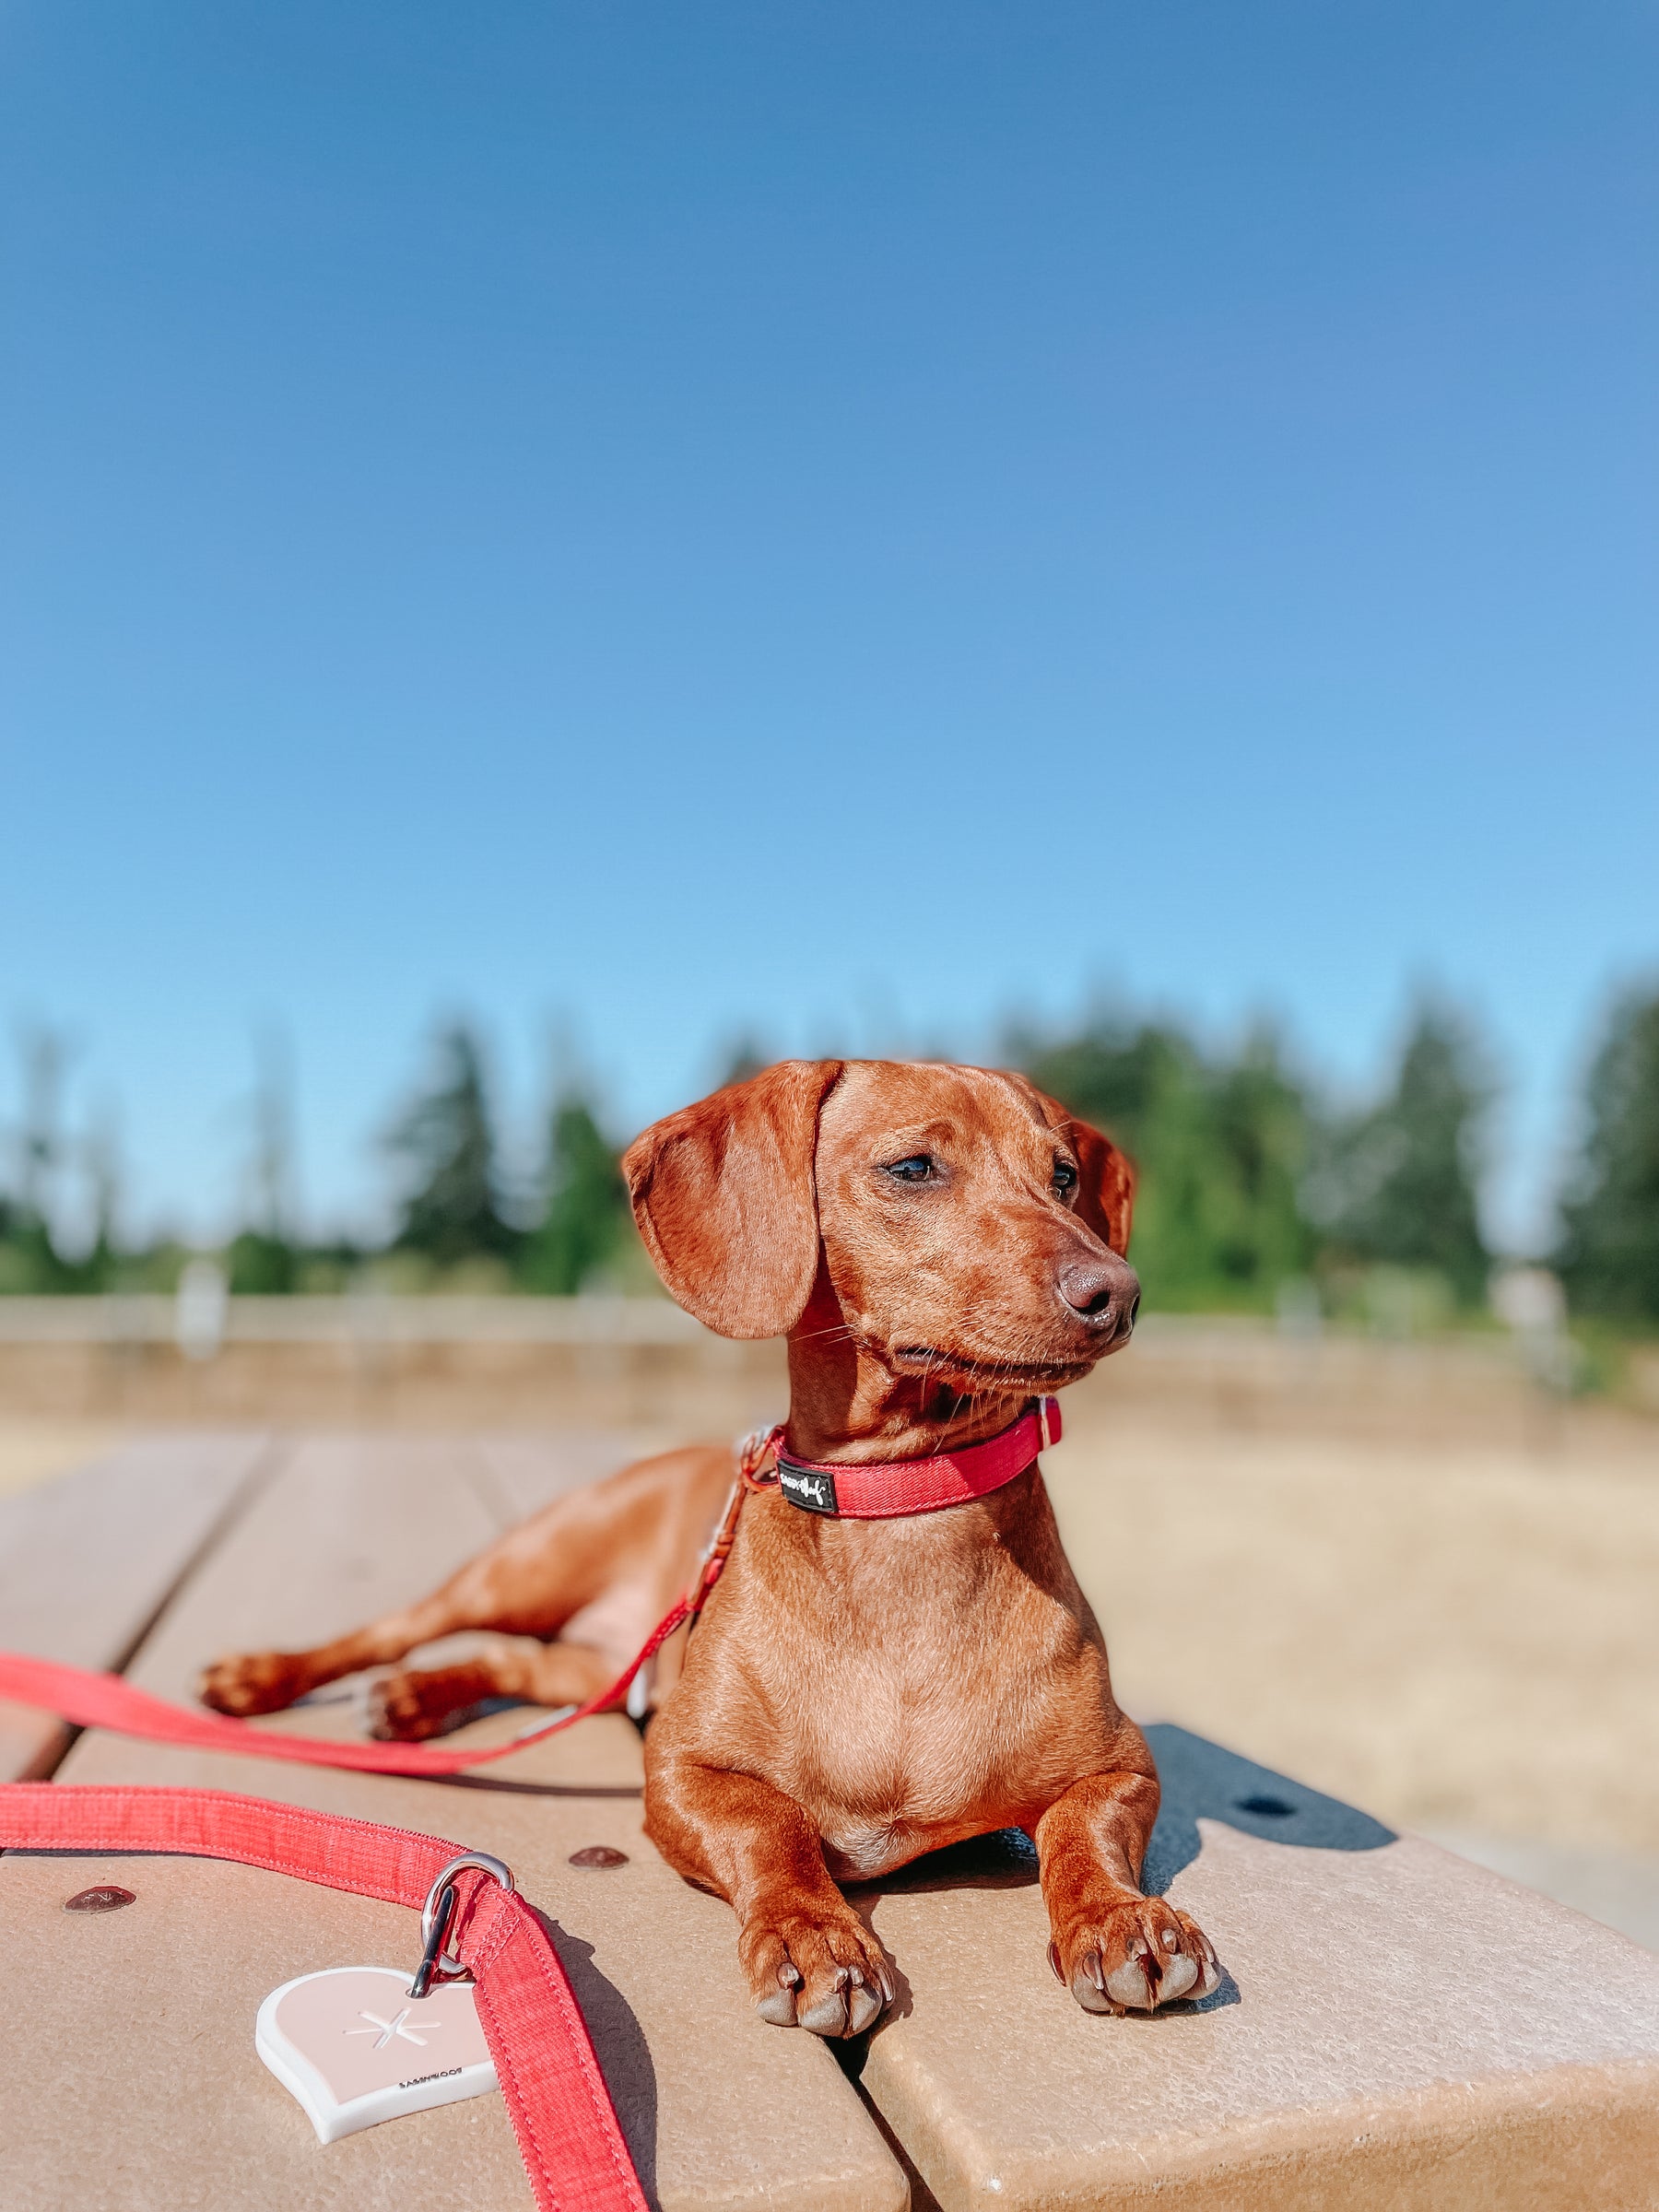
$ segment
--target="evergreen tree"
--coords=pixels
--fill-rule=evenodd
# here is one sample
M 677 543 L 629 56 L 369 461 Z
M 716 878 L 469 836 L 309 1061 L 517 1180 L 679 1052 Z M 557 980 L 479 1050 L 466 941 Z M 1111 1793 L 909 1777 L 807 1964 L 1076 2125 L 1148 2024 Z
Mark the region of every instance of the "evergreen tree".
M 273 1237 L 261 1230 L 251 1229 L 241 1231 L 232 1241 L 224 1254 L 229 1276 L 229 1287 L 234 1294 L 285 1295 L 295 1290 L 299 1277 L 299 1253 L 286 1238 Z
M 122 1190 L 122 1166 L 120 1142 L 113 1107 L 107 1100 L 80 1143 L 80 1158 L 89 1187 L 94 1231 L 93 1245 L 77 1265 L 77 1289 L 94 1291 L 111 1288 L 116 1278 L 121 1258 L 117 1244 Z
M 1476 1304 L 1482 1299 L 1491 1262 L 1478 1223 L 1477 1187 L 1492 1085 L 1469 1022 L 1441 1005 L 1424 1001 L 1413 1020 L 1391 1093 L 1374 1110 L 1335 1129 L 1314 1203 L 1335 1252 L 1363 1262 L 1436 1271 L 1462 1303 Z
M 1078 1114 L 1109 1133 L 1135 1161 L 1139 1176 L 1131 1253 L 1151 1305 L 1267 1307 L 1281 1279 L 1308 1266 L 1312 1244 L 1296 1196 L 1307 1149 L 1308 1106 L 1300 1089 L 1282 1066 L 1276 1043 L 1265 1032 L 1253 1037 L 1237 1059 L 1207 1063 L 1190 1040 L 1170 1027 L 1149 1023 L 1134 1030 L 1101 1022 L 1077 1038 L 1021 1055 L 1033 1081 Z
M 745 1035 L 738 1038 L 727 1050 L 724 1055 L 724 1071 L 720 1079 L 720 1087 L 737 1084 L 747 1080 L 771 1064 L 760 1044 L 751 1036 Z
M 65 1037 L 46 1025 L 32 1025 L 18 1032 L 25 1112 L 17 1133 L 18 1180 L 16 1199 L 10 1206 L 0 1282 L 6 1288 L 33 1293 L 54 1293 L 76 1288 L 75 1270 L 59 1253 L 53 1230 L 59 1194 L 58 1179 L 67 1150 L 62 1126 L 62 1090 L 70 1051 Z
M 1659 1322 L 1659 996 L 1631 993 L 1615 1006 L 1585 1085 L 1586 1128 L 1581 1154 L 1562 1210 L 1563 1232 L 1557 1261 L 1572 1301 L 1583 1310 L 1648 1323 Z
M 227 1253 L 230 1288 L 236 1293 L 288 1294 L 297 1287 L 300 1256 L 292 1230 L 294 1124 L 291 1053 L 282 1032 L 268 1030 L 259 1041 L 256 1086 L 251 1101 L 253 1143 L 249 1169 L 253 1218 L 233 1241 Z
M 546 1183 L 547 1207 L 542 1220 L 524 1245 L 520 1272 L 528 1288 L 556 1295 L 573 1295 L 614 1263 L 632 1237 L 629 1195 L 616 1152 L 603 1134 L 588 1102 L 577 1093 L 567 1093 L 557 1101 L 551 1116 Z
M 388 1136 L 388 1147 L 408 1162 L 409 1181 L 394 1245 L 426 1254 L 441 1266 L 480 1254 L 508 1255 L 522 1239 L 503 1217 L 500 1203 L 495 1141 L 481 1048 L 471 1028 L 458 1020 L 441 1032 L 437 1041 L 438 1069 L 431 1087 L 415 1099 Z

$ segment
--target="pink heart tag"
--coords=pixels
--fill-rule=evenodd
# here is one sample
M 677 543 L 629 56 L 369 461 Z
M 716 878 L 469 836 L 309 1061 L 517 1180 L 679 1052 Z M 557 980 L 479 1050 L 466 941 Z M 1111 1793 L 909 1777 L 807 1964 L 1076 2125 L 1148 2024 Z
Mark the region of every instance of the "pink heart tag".
M 264 2000 L 257 2016 L 255 2043 L 261 2059 L 303 2107 L 324 2144 L 382 2121 L 481 2094 L 497 2088 L 497 2074 L 476 2011 L 475 1990 L 469 1982 L 437 1983 L 424 2000 L 409 1996 L 409 1973 L 383 1968 L 347 1967 L 310 1973 L 285 1983 Z

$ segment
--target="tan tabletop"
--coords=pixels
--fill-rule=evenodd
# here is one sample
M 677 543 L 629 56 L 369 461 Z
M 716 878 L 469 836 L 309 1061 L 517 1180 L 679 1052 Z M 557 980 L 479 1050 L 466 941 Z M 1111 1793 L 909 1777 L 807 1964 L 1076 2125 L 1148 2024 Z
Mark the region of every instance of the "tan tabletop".
M 272 1461 L 265 1440 L 257 1435 L 199 1433 L 137 1440 L 100 1461 L 13 1497 L 0 1499 L 0 1645 L 87 1668 L 120 1670 L 182 1579 Z M 0 1701 L 0 1780 L 20 1779 L 52 1768 L 63 1748 L 65 1734 L 49 1715 Z
M 1152 2019 L 1086 2016 L 1051 1976 L 1035 1865 L 986 1842 L 862 1895 L 906 1980 L 898 2017 L 873 2036 L 863 2084 L 946 2209 L 1157 2207 L 1165 2212 L 1611 2212 L 1659 2204 L 1659 1958 L 1605 1927 L 1173 1727 L 1151 1729 L 1166 1805 L 1147 1877 L 1206 1927 L 1229 1973 L 1215 1998 Z

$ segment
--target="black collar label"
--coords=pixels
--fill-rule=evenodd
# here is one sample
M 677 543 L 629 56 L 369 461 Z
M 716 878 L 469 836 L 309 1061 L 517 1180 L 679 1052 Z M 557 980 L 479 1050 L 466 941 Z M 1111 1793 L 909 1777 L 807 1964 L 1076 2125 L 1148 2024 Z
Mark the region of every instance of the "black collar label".
M 792 1503 L 804 1510 L 828 1516 L 835 1516 L 839 1511 L 833 1475 L 830 1470 L 799 1468 L 781 1457 L 778 1464 L 780 1488 Z

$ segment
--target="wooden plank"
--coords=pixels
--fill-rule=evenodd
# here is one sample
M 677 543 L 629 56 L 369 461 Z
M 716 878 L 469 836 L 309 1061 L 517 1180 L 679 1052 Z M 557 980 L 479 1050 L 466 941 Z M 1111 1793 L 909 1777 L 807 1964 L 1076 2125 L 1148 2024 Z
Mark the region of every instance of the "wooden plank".
M 471 2212 L 520 2211 L 527 2195 L 501 2101 L 488 2098 L 382 2126 L 320 2151 L 301 2113 L 253 2057 L 251 2028 L 259 1998 L 284 1978 L 332 1963 L 400 1964 L 416 1938 L 412 1915 L 250 1870 L 190 1862 L 31 1858 L 0 1860 L 0 1914 L 8 1934 L 8 1983 L 32 1994 L 0 2018 L 0 2076 L 30 2082 L 30 2095 L 6 2105 L 6 2212 L 60 2212 L 71 2175 L 76 2202 L 158 2212 L 465 2204 Z M 418 1829 L 501 1855 L 552 1921 L 649 2193 L 668 2212 L 732 2212 L 777 2205 L 805 2212 L 901 2212 L 904 2177 L 826 2048 L 757 2021 L 738 1974 L 731 1912 L 673 1877 L 641 1833 L 639 1739 L 628 1722 L 609 1715 L 481 1775 L 450 1783 L 362 1776 L 172 1750 L 91 1734 L 64 1765 L 66 1782 L 148 1782 L 236 1789 Z M 325 1637 L 420 1588 L 477 1547 L 494 1524 L 471 1445 L 359 1439 L 304 1445 L 165 1617 L 130 1672 L 149 1688 L 177 1697 L 221 1648 Z M 70 1890 L 108 1877 L 139 1892 L 135 1907 L 85 1922 L 60 1910 Z M 278 1724 L 336 1735 L 353 1732 L 354 1709 L 345 1701 L 310 1705 Z M 628 1864 L 601 1873 L 572 1868 L 570 1855 L 591 1843 L 620 1849 Z M 514 1732 L 524 1716 L 501 1713 L 474 1724 L 480 1736 Z
M 474 1441 L 488 1493 L 511 1522 L 526 1519 L 561 1494 L 615 1472 L 634 1461 L 671 1448 L 677 1440 L 666 1431 L 653 1430 L 575 1430 L 543 1433 L 505 1432 L 479 1434 Z
M 873 2036 L 862 2084 L 947 2212 L 1118 2212 L 1156 2204 L 1159 2212 L 1441 2212 L 1451 2206 L 1521 2212 L 1650 2205 L 1659 2161 L 1659 1958 L 1575 1913 L 1177 1729 L 1153 1729 L 1167 1806 L 1148 1862 L 1150 1878 L 1206 1929 L 1231 1977 L 1207 2004 L 1151 2019 L 1089 2017 L 1055 1983 L 1046 1962 L 1047 1919 L 1030 1864 L 986 1850 L 922 1867 L 861 1894 L 907 1983 L 895 2017 Z
M 119 1667 L 269 1453 L 268 1440 L 254 1432 L 182 1432 L 146 1436 L 100 1461 L 0 1501 L 0 1646 L 100 1670 Z M 68 1737 L 53 1718 L 0 1701 L 0 1780 L 46 1771 Z

